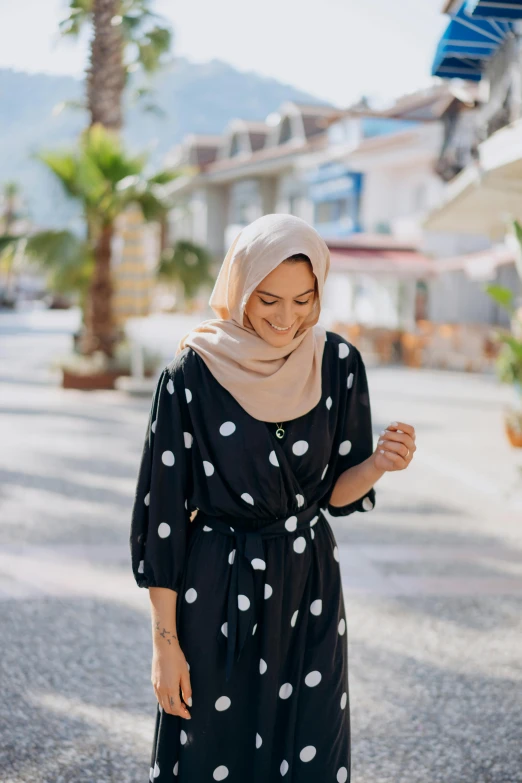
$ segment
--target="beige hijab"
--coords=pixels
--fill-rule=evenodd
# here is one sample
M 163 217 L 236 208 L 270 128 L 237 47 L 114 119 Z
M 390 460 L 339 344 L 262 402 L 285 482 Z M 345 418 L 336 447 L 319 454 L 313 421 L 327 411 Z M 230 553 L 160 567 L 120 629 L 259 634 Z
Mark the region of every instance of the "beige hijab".
M 320 235 L 304 220 L 291 215 L 269 214 L 256 220 L 241 230 L 229 249 L 218 274 L 209 302 L 218 318 L 203 321 L 181 339 L 176 353 L 189 346 L 200 355 L 218 382 L 229 391 L 241 406 L 255 419 L 271 422 L 286 422 L 309 412 L 321 399 L 321 370 L 326 333 L 324 327 L 318 324 L 323 288 L 330 266 L 329 249 Z M 256 333 L 244 311 L 250 295 L 267 275 L 284 260 L 295 253 L 304 253 L 310 258 L 317 283 L 317 294 L 313 310 L 303 323 L 290 343 L 282 347 L 273 347 Z

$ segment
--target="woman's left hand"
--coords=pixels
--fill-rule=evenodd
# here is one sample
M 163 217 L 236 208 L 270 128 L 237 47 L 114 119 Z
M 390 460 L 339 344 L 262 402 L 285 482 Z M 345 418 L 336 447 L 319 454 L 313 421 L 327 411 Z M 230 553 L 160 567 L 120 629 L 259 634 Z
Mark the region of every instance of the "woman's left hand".
M 378 444 L 373 456 L 375 467 L 381 471 L 395 471 L 405 469 L 410 463 L 416 450 L 415 438 L 416 436 L 414 427 L 403 422 L 392 422 L 387 428 L 381 432 Z

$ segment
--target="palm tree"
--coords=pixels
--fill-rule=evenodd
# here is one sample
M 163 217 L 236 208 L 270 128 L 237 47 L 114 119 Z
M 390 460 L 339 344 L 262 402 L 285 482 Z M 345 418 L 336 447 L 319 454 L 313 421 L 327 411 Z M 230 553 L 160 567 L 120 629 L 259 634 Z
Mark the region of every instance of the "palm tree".
M 162 17 L 152 12 L 152 0 L 69 0 L 68 15 L 59 23 L 62 35 L 77 37 L 86 26 L 91 25 L 93 30 L 90 55 L 90 62 L 87 73 L 87 105 L 92 124 L 99 123 L 110 129 L 119 130 L 123 123 L 123 93 L 130 75 L 139 72 L 148 76 L 160 67 L 171 46 L 172 32 Z M 148 90 L 142 87 L 137 93 L 141 96 L 147 94 Z
M 61 285 L 77 284 L 83 287 L 83 314 L 85 327 L 81 347 L 83 353 L 90 354 L 98 350 L 112 357 L 117 337 L 112 312 L 111 248 L 116 218 L 131 204 L 138 204 L 146 221 L 161 219 L 168 207 L 163 187 L 177 175 L 164 171 L 146 179 L 144 175 L 145 159 L 141 156 L 132 156 L 125 152 L 119 135 L 107 130 L 98 123 L 85 131 L 76 150 L 69 152 L 44 152 L 38 156 L 60 181 L 67 194 L 81 203 L 87 228 L 86 239 L 80 240 L 68 231 L 42 233 L 28 240 L 27 252 L 34 257 L 38 257 L 47 269 L 59 266 L 62 274 L 57 278 Z
M 211 274 L 212 256 L 206 249 L 188 240 L 178 240 L 173 247 L 167 247 L 163 250 L 158 270 L 158 279 L 168 282 L 174 282 L 181 290 L 183 300 L 188 301 L 193 299 L 202 285 L 212 285 L 215 277 Z
M 10 292 L 11 286 L 12 274 L 18 243 L 20 239 L 18 222 L 21 216 L 19 209 L 20 197 L 20 188 L 16 182 L 10 181 L 4 184 L 0 196 L 1 209 L 0 214 L 0 268 L 5 270 L 5 289 L 1 296 L 5 303 L 14 301 Z

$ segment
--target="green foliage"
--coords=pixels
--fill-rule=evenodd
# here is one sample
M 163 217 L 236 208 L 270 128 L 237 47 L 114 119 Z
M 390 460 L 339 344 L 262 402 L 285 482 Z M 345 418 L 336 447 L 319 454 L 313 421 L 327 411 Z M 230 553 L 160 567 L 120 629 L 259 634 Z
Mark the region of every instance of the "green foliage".
M 82 136 L 76 149 L 66 152 L 43 152 L 38 156 L 59 180 L 67 195 L 79 201 L 82 205 L 87 222 L 95 235 L 105 226 L 109 225 L 131 204 L 136 203 L 141 207 L 145 220 L 154 220 L 162 216 L 168 207 L 164 194 L 164 185 L 178 176 L 175 172 L 162 171 L 150 178 L 143 176 L 146 160 L 143 156 L 132 156 L 127 153 L 118 134 L 112 132 L 97 124 L 86 130 Z
M 82 299 L 86 295 L 94 266 L 92 253 L 87 243 L 68 231 L 44 231 L 31 236 L 27 241 L 25 250 L 26 256 L 34 261 L 46 272 L 50 289 L 59 293 L 79 292 Z
M 158 276 L 160 280 L 178 282 L 183 286 L 185 299 L 193 299 L 201 286 L 213 283 L 213 278 L 209 271 L 212 259 L 210 253 L 202 247 L 187 240 L 180 240 L 175 245 L 164 252 L 158 270 Z
M 497 330 L 495 335 L 497 340 L 503 343 L 502 347 L 497 358 L 496 367 L 497 374 L 501 382 L 512 384 L 519 390 L 522 386 L 522 342 L 520 338 L 522 331 L 522 318 L 520 310 L 515 310 L 515 299 L 514 292 L 505 287 L 494 285 L 486 285 L 484 290 L 496 303 L 509 313 L 511 320 L 511 331 Z M 516 266 L 521 282 L 522 280 L 522 225 L 515 219 L 512 223 L 513 232 L 518 242 L 519 248 L 516 258 Z
M 166 20 L 151 10 L 153 0 L 121 0 L 120 16 L 114 22 L 121 24 L 125 50 L 125 65 L 127 74 L 140 70 L 148 75 L 156 72 L 163 63 L 170 49 L 172 38 L 172 32 Z M 59 25 L 61 35 L 77 38 L 84 27 L 91 24 L 93 8 L 93 0 L 68 0 L 68 12 Z
M 500 306 L 512 314 L 513 310 L 513 303 L 514 293 L 509 289 L 502 286 L 491 284 L 489 284 L 484 287 L 485 292 Z
M 81 240 L 69 231 L 45 231 L 30 237 L 27 243 L 26 253 L 48 272 L 51 289 L 62 293 L 78 291 L 84 301 L 94 271 L 96 243 L 102 229 L 113 224 L 117 217 L 132 204 L 137 204 L 141 209 L 145 220 L 154 220 L 164 216 L 169 205 L 164 195 L 165 185 L 175 177 L 176 173 L 161 171 L 149 179 L 144 176 L 145 157 L 126 154 L 120 136 L 99 125 L 95 125 L 84 132 L 75 149 L 64 152 L 43 152 L 38 157 L 51 171 L 61 183 L 66 194 L 80 203 L 89 228 L 89 240 Z

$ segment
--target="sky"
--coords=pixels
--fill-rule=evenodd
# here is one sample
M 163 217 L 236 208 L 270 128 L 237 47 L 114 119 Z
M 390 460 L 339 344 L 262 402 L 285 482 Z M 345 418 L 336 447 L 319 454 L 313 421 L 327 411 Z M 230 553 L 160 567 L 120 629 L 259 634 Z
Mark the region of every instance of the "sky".
M 363 94 L 377 100 L 385 100 L 430 84 L 430 67 L 436 44 L 446 22 L 441 12 L 442 0 L 319 0 L 265 0 L 255 3 L 242 0 L 156 0 L 155 9 L 170 20 L 175 34 L 173 53 L 198 63 L 220 58 L 242 71 L 253 71 L 292 85 L 341 107 L 348 105 Z M 87 39 L 77 43 L 59 40 L 56 28 L 66 6 L 66 0 L 0 0 L 0 68 L 81 76 L 87 59 Z

